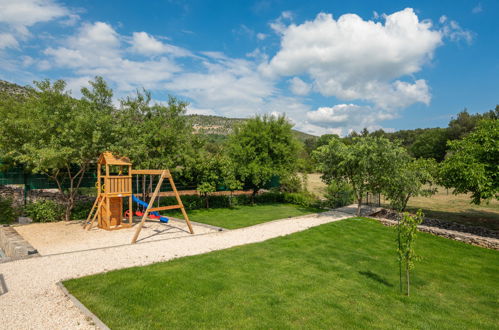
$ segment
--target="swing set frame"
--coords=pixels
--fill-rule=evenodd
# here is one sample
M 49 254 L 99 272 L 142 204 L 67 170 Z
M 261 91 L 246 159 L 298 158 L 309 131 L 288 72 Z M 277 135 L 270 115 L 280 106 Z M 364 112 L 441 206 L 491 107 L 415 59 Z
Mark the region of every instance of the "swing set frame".
M 186 211 L 169 170 L 132 170 L 132 164 L 128 158 L 120 157 L 116 157 L 110 152 L 104 152 L 99 158 L 97 166 L 97 184 L 96 184 L 98 195 L 89 214 L 85 223 L 85 229 L 90 230 L 93 226 L 96 219 L 98 220 L 98 227 L 107 230 L 114 230 L 118 229 L 129 228 L 133 225 L 132 196 L 132 179 L 133 175 L 151 175 L 151 184 L 153 183 L 152 176 L 159 176 L 159 180 L 149 201 L 147 208 L 145 209 L 140 222 L 137 226 L 131 242 L 132 244 L 136 243 L 145 222 L 151 212 L 156 212 L 166 210 L 180 209 L 191 234 L 195 234 Z M 161 187 L 165 179 L 167 179 L 172 189 L 177 201 L 176 205 L 161 206 L 153 207 L 156 199 L 159 198 Z M 129 197 L 128 223 L 122 222 L 123 216 L 123 198 Z M 119 166 L 120 170 L 118 175 L 112 175 L 110 171 L 110 166 Z M 123 170 L 126 166 L 128 173 L 123 174 Z M 103 175 L 102 171 L 102 167 L 106 167 Z

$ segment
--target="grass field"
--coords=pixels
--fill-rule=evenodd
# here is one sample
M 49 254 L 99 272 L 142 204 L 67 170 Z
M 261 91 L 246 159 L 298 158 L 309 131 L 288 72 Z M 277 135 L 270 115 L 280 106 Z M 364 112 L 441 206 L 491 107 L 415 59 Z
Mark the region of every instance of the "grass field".
M 188 211 L 189 218 L 193 221 L 229 229 L 236 229 L 274 220 L 279 219 L 304 215 L 318 212 L 322 212 L 325 210 L 314 208 L 309 208 L 291 204 L 262 204 L 251 206 L 239 206 L 232 208 L 224 208 L 200 209 Z M 169 216 L 181 217 L 180 212 L 169 212 Z
M 220 329 L 355 328 L 365 329 L 382 328 L 497 329 L 497 312 L 499 308 L 498 263 L 499 252 L 480 248 L 422 233 L 417 236 L 416 251 L 422 258 L 413 272 L 412 295 L 407 297 L 399 293 L 394 229 L 367 219 L 350 219 L 324 225 L 302 232 L 268 241 L 142 267 L 136 267 L 68 281 L 64 283 L 71 292 L 112 329 L 177 329 L 216 328 Z
M 499 230 L 499 201 L 493 200 L 489 203 L 484 203 L 481 205 L 474 205 L 470 203 L 470 196 L 464 194 L 454 195 L 451 190 L 447 191 L 444 187 L 439 187 L 436 195 L 429 197 L 415 197 L 410 199 L 408 205 L 408 211 L 417 211 L 420 207 L 427 217 L 470 225 L 477 226 L 481 226 L 496 230 Z M 308 175 L 308 190 L 323 198 L 325 192 L 326 186 L 320 179 L 320 174 L 314 173 Z M 383 203 L 386 207 L 388 203 Z

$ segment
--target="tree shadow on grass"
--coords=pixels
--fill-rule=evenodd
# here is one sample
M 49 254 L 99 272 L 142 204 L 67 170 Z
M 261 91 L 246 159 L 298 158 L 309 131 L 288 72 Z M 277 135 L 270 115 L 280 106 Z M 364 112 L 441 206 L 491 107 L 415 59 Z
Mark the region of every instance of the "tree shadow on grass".
M 393 287 L 393 284 L 389 283 L 386 279 L 377 274 L 370 271 L 359 271 L 359 275 L 360 274 L 376 281 L 384 285 L 389 287 Z

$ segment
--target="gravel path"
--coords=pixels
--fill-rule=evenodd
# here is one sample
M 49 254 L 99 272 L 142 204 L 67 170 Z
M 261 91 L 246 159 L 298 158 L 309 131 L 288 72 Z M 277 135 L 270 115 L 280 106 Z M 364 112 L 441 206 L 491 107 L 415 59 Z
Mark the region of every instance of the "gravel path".
M 194 255 L 241 245 L 253 243 L 305 230 L 311 227 L 351 217 L 351 215 L 341 212 L 332 211 L 324 213 L 274 221 L 236 230 L 181 237 L 167 240 L 153 241 L 94 250 L 52 255 L 0 264 L 0 282 L 4 281 L 5 286 L 0 286 L 0 328 L 5 329 L 90 329 L 95 328 L 61 291 L 55 284 L 59 281 L 128 267 L 145 265 L 157 262 L 165 261 L 184 256 Z

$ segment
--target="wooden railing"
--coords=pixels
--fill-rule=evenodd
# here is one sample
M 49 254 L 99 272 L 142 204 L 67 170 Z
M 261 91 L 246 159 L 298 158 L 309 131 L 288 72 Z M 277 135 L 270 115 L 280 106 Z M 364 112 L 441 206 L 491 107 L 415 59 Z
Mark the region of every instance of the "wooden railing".
M 119 195 L 120 194 L 124 195 L 125 194 L 131 194 L 132 192 L 132 183 L 131 176 L 111 176 L 105 178 L 105 187 L 106 193 Z

